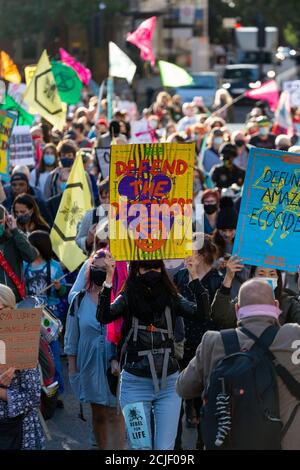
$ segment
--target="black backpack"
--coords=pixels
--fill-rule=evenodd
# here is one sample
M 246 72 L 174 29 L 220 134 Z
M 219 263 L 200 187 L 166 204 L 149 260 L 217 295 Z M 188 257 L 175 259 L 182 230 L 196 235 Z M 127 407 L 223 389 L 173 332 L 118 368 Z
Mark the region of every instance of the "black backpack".
M 290 392 L 300 401 L 300 385 L 284 367 L 280 365 L 273 354 L 269 349 L 278 331 L 279 327 L 272 325 L 265 330 L 259 339 L 245 328 L 241 328 L 242 332 L 255 341 L 250 351 L 241 351 L 236 330 L 225 330 L 221 331 L 226 356 L 218 362 L 211 375 L 209 383 L 204 395 L 201 424 L 204 444 L 206 449 L 257 450 L 279 450 L 281 446 L 281 440 L 294 419 L 298 406 L 296 407 L 283 430 L 280 416 L 277 374 L 281 377 Z

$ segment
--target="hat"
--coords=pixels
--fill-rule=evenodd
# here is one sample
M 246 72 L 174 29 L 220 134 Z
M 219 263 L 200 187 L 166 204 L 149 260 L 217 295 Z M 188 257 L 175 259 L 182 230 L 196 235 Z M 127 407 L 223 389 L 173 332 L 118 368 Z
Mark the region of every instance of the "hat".
M 256 122 L 258 126 L 262 127 L 266 126 L 270 126 L 270 120 L 265 116 L 259 116 L 258 118 L 257 116 Z
M 234 208 L 234 204 L 232 199 L 229 197 L 222 197 L 220 201 L 220 210 L 217 217 L 217 221 L 216 228 L 218 229 L 225 230 L 229 230 L 236 229 L 237 221 L 237 213 Z
M 103 125 L 107 127 L 108 129 L 108 123 L 106 119 L 104 118 L 99 118 L 97 122 L 97 125 Z
M 222 144 L 219 150 L 219 153 L 222 157 L 226 158 L 230 158 L 230 157 L 234 158 L 237 157 L 237 146 L 229 143 L 225 143 L 223 144 Z
M 23 173 L 14 173 L 11 177 L 10 182 L 13 183 L 15 181 L 23 181 L 27 182 L 28 185 L 29 183 L 29 181 L 27 176 Z

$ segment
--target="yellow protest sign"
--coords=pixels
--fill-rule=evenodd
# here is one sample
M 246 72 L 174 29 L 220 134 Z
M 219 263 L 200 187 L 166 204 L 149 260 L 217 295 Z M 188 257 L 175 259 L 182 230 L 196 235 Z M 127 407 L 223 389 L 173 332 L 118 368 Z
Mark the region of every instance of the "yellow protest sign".
M 110 180 L 110 249 L 115 260 L 145 260 L 185 258 L 191 254 L 192 224 L 193 170 L 194 165 L 195 147 L 194 143 L 188 144 L 163 143 L 159 144 L 144 144 L 116 145 L 111 147 Z
M 9 147 L 12 130 L 16 120 L 17 116 L 9 111 L 1 110 L 0 113 L 0 174 L 5 180 L 9 179 L 9 172 L 10 168 L 9 157 Z
M 38 65 L 29 65 L 31 66 L 26 66 L 24 70 L 26 85 L 28 86 L 30 83 L 35 73 L 37 66 Z
M 36 69 L 32 78 L 28 85 L 24 96 L 24 100 L 32 110 L 43 117 L 59 130 L 62 130 L 66 119 L 66 113 L 63 109 L 61 100 L 59 96 L 49 59 L 46 51 L 44 51 L 37 65 Z
M 86 211 L 92 208 L 91 201 L 91 195 L 83 165 L 82 156 L 78 153 L 69 177 L 66 188 L 63 193 L 62 199 L 59 208 L 51 233 L 51 238 L 53 250 L 61 261 L 67 268 L 71 272 L 75 270 L 79 265 L 85 261 L 86 257 L 77 245 L 75 241 L 77 232 L 77 226 L 84 216 Z

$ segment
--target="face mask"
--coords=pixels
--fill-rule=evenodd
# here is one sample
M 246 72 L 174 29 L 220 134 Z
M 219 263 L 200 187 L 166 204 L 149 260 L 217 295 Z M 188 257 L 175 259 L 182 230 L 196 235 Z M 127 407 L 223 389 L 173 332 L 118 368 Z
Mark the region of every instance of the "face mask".
M 268 283 L 273 289 L 274 292 L 278 285 L 278 280 L 277 278 L 263 277 L 259 277 L 259 279 L 264 281 Z
M 17 222 L 21 225 L 25 225 L 30 222 L 32 215 L 28 213 L 28 214 L 21 215 L 17 217 Z
M 60 161 L 61 161 L 61 163 L 64 168 L 68 168 L 72 167 L 72 166 L 74 162 L 75 161 L 71 158 L 62 157 Z
M 61 182 L 60 186 L 61 188 L 62 193 L 66 188 L 67 184 L 67 182 Z
M 239 148 L 243 147 L 245 145 L 245 141 L 243 140 L 236 140 L 235 143 L 235 145 Z
M 150 120 L 149 123 L 152 129 L 156 129 L 158 126 L 158 122 L 155 120 Z
M 142 275 L 140 275 L 141 281 L 148 287 L 153 287 L 157 285 L 161 280 L 162 279 L 162 275 L 161 272 L 158 272 L 151 270 Z
M 90 279 L 91 283 L 92 283 L 99 287 L 102 286 L 102 285 L 106 278 L 106 272 L 100 269 L 93 266 L 91 266 L 90 275 Z
M 268 135 L 269 133 L 269 129 L 265 127 L 263 127 L 259 129 L 259 135 L 264 136 Z
M 5 231 L 5 226 L 6 225 L 2 224 L 0 226 L 0 238 L 4 235 Z
M 204 211 L 209 215 L 215 213 L 218 209 L 218 205 L 216 204 L 205 204 L 204 207 Z
M 50 166 L 54 165 L 55 161 L 55 156 L 51 154 L 44 154 L 43 159 L 44 162 L 46 166 Z
M 221 145 L 223 142 L 223 138 L 221 137 L 216 137 L 215 139 L 214 137 L 213 143 L 214 141 L 214 145 Z

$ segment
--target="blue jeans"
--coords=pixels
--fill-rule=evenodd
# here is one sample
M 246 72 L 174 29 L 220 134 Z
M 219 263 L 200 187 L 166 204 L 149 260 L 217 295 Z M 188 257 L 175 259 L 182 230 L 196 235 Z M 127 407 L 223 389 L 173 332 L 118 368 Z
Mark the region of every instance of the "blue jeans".
M 167 387 L 156 393 L 155 392 L 152 378 L 148 378 L 136 376 L 125 371 L 121 372 L 120 389 L 120 404 L 122 409 L 128 404 L 138 402 L 142 402 L 144 406 L 144 410 L 146 417 L 149 433 L 151 437 L 151 442 L 154 442 L 154 450 L 173 450 L 176 437 L 181 405 L 181 398 L 177 395 L 175 385 L 179 373 L 177 372 L 167 377 Z M 152 410 L 154 417 L 154 439 L 152 438 L 151 421 L 151 416 Z

